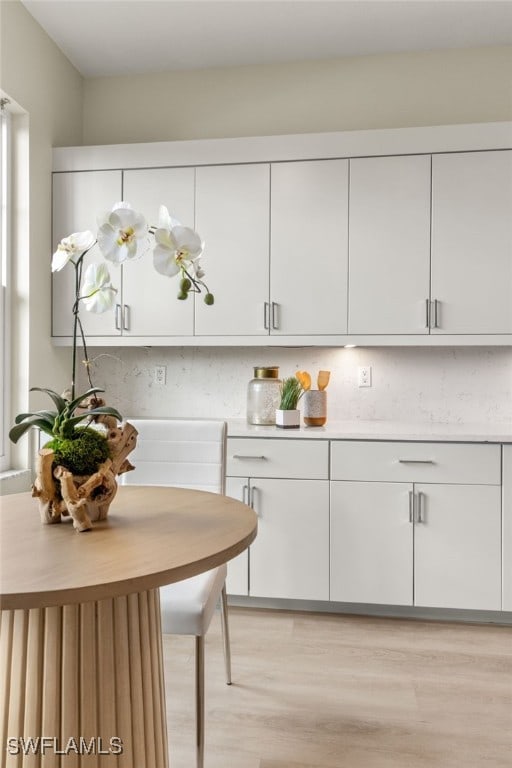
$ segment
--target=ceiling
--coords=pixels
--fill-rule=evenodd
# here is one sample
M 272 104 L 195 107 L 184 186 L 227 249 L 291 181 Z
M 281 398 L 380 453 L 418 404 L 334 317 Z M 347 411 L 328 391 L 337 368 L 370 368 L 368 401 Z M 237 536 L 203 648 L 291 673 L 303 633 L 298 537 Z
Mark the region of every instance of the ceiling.
M 512 0 L 22 0 L 23 4 L 84 77 L 89 77 L 333 58 L 370 54 L 512 44 Z

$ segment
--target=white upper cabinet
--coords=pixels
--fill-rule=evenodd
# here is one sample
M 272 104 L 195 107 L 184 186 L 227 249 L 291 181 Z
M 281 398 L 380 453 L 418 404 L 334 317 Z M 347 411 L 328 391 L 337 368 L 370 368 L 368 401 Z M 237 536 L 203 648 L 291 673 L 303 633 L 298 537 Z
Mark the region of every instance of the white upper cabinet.
M 506 150 L 434 155 L 432 162 L 432 269 L 433 333 L 468 334 L 489 334 L 512 333 L 512 151 Z
M 271 198 L 270 307 L 269 328 L 271 335 L 305 335 L 342 334 L 347 332 L 347 311 L 346 306 L 347 284 L 348 192 L 348 160 L 330 160 L 278 163 L 271 165 Z
M 187 300 L 177 300 L 180 276 L 170 278 L 160 274 L 153 268 L 152 247 L 142 258 L 127 261 L 123 267 L 123 316 L 124 322 L 123 335 L 142 336 L 184 336 L 193 334 L 194 310 L 194 294 L 190 293 Z M 123 199 L 144 215 L 149 226 L 158 225 L 159 205 L 165 205 L 172 216 L 185 226 L 194 227 L 194 169 L 189 167 L 133 170 L 125 171 L 123 177 Z
M 53 174 L 53 216 L 52 243 L 54 251 L 61 239 L 75 232 L 90 230 L 95 236 L 98 229 L 97 217 L 112 208 L 114 204 L 122 200 L 122 171 L 107 171 L 66 172 Z M 72 312 L 75 294 L 75 272 L 72 264 L 68 264 L 59 272 L 53 274 L 52 295 L 53 311 L 52 336 L 71 336 L 73 331 L 73 316 Z M 79 314 L 86 336 L 108 336 L 121 334 L 120 322 L 116 323 L 119 316 L 114 310 L 99 314 L 88 312 L 83 306 Z M 118 290 L 117 297 L 121 296 L 121 269 L 109 264 L 109 268 L 113 284 Z M 84 259 L 83 272 L 88 264 L 97 261 L 104 261 L 101 253 L 96 246 Z
M 195 229 L 206 244 L 202 260 L 206 282 L 215 299 L 212 306 L 204 304 L 204 295 L 190 294 L 186 301 L 178 301 L 179 280 L 159 275 L 153 269 L 151 251 L 139 260 L 111 267 L 112 281 L 118 290 L 115 311 L 99 315 L 81 312 L 85 333 L 99 345 L 111 343 L 111 337 L 122 337 L 120 344 L 207 345 L 340 345 L 349 343 L 439 345 L 512 344 L 512 153 L 508 123 L 288 137 L 261 137 L 109 147 L 57 148 L 53 178 L 53 248 L 67 234 L 86 229 L 96 232 L 98 215 L 124 199 L 155 225 L 161 203 L 179 220 Z M 75 292 L 72 266 L 53 276 L 53 337 L 68 337 L 56 344 L 67 344 L 72 333 L 72 309 Z M 96 252 L 87 257 L 84 266 L 102 255 Z
M 430 187 L 431 155 L 358 158 L 350 160 L 349 308 L 348 332 L 356 334 L 429 334 L 428 320 L 430 281 Z
M 208 286 L 215 297 L 214 306 L 207 306 L 199 296 L 195 305 L 195 335 L 249 336 L 268 335 L 265 324 L 269 287 L 269 242 L 270 168 L 268 164 L 248 164 L 244 165 L 209 166 L 196 168 L 196 229 L 206 244 L 203 262 Z

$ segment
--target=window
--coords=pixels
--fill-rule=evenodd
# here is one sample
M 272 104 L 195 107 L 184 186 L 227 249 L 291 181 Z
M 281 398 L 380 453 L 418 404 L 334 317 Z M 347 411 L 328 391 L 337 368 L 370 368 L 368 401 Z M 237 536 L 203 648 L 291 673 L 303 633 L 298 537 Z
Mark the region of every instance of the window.
M 0 311 L 0 472 L 9 468 L 10 451 L 8 435 L 10 413 L 10 344 L 9 323 L 10 251 L 10 227 L 12 207 L 12 194 L 10 166 L 11 150 L 11 121 L 8 109 L 9 99 L 0 98 L 0 127 L 1 131 L 0 142 L 0 268 L 1 272 Z

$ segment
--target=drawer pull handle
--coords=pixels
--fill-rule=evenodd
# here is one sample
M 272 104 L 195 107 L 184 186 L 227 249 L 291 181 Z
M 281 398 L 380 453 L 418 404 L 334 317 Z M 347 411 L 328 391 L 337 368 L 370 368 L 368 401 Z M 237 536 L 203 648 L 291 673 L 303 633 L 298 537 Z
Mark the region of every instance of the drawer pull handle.
M 409 459 L 399 458 L 397 462 L 406 464 L 410 463 L 427 464 L 433 464 L 436 462 L 432 459 Z
M 424 493 L 419 491 L 418 496 L 418 512 L 416 522 L 419 523 L 425 523 L 424 508 Z
M 441 327 L 439 326 L 438 317 L 438 307 L 439 303 L 438 299 L 434 299 L 434 315 L 433 328 L 437 329 L 437 328 Z
M 270 306 L 269 302 L 264 302 L 264 329 L 269 330 L 270 328 Z
M 409 491 L 409 522 L 412 523 L 414 522 L 415 502 L 415 498 L 414 493 L 413 491 Z
M 272 329 L 279 329 L 278 308 L 279 305 L 275 302 L 271 302 L 271 325 Z
M 264 455 L 234 455 L 233 454 L 232 459 L 247 460 L 266 460 L 267 457 Z

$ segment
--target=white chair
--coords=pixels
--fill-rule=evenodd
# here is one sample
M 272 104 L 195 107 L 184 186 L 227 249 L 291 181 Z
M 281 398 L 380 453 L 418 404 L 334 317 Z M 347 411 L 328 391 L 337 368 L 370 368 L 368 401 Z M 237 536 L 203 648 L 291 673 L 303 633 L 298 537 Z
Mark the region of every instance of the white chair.
M 128 419 L 138 431 L 137 446 L 129 456 L 136 469 L 123 475 L 119 478 L 122 484 L 153 485 L 164 485 L 223 493 L 225 486 L 226 422 L 211 420 L 175 419 L 142 420 Z M 195 636 L 196 734 L 196 768 L 203 768 L 204 758 L 204 638 L 219 599 L 221 606 L 222 629 L 227 685 L 231 684 L 231 667 L 226 588 L 226 564 L 202 574 L 161 588 L 160 595 L 163 633 Z

